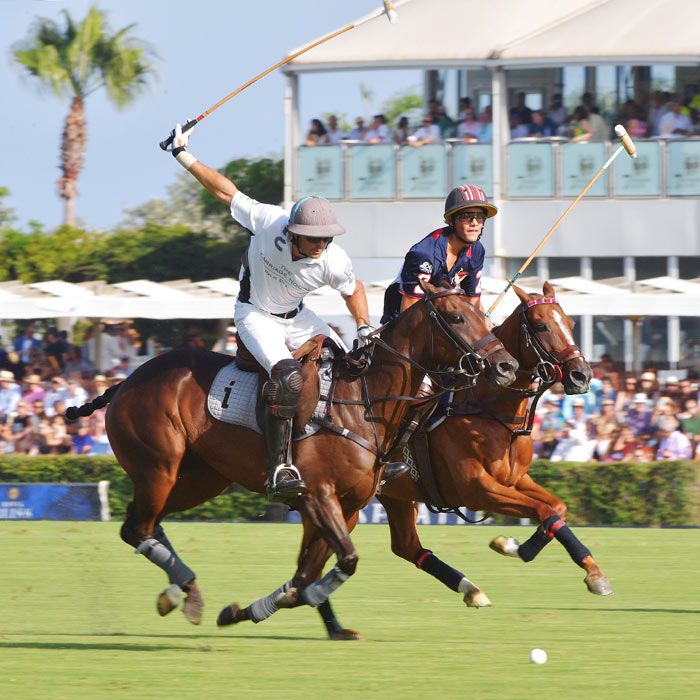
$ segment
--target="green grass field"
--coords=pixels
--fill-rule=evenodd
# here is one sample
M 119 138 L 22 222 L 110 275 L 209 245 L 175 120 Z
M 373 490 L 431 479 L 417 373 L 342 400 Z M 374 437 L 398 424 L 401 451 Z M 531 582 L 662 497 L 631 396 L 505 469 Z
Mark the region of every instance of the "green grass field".
M 333 598 L 341 622 L 364 633 L 363 641 L 329 642 L 317 613 L 309 608 L 284 610 L 260 626 L 247 623 L 220 631 L 214 625 L 219 608 L 234 600 L 245 604 L 270 591 L 292 574 L 300 530 L 296 526 L 239 524 L 172 523 L 165 529 L 183 558 L 195 569 L 207 603 L 204 624 L 193 628 L 177 610 L 164 619 L 155 614 L 155 598 L 167 582 L 160 571 L 119 541 L 117 523 L 1 522 L 0 531 L 0 695 L 3 700 L 71 700 L 115 698 L 202 700 L 225 698 L 466 698 L 516 700 L 540 698 L 686 699 L 700 697 L 700 536 L 695 530 L 581 529 L 577 531 L 608 575 L 617 593 L 604 599 L 586 591 L 582 573 L 555 542 L 531 565 L 491 553 L 486 544 L 498 533 L 527 536 L 531 528 L 457 527 L 423 527 L 424 544 L 465 573 L 491 597 L 492 609 L 466 609 L 458 595 L 389 553 L 387 527 L 361 525 L 353 536 L 361 556 L 358 572 Z M 544 647 L 550 660 L 538 667 L 527 660 L 531 648 Z

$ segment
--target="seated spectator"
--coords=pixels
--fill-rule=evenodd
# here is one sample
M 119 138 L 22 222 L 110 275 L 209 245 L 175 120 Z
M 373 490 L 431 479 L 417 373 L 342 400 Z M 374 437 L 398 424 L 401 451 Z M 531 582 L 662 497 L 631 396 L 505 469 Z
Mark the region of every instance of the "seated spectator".
M 327 134 L 327 131 L 321 120 L 315 118 L 311 120 L 311 125 L 305 139 L 304 145 L 309 146 L 315 146 L 329 143 L 329 138 Z
M 366 133 L 364 139 L 365 142 L 371 144 L 392 144 L 392 136 L 391 131 L 386 122 L 386 117 L 382 114 L 374 115 L 372 123 Z
M 75 454 L 87 454 L 93 449 L 93 441 L 91 436 L 87 419 L 82 418 L 69 429 L 71 437 L 71 452 Z
M 40 376 L 36 374 L 32 374 L 26 377 L 25 382 L 26 389 L 22 396 L 23 400 L 27 402 L 30 406 L 36 400 L 43 401 L 46 393 L 43 386 L 43 383 Z
M 340 143 L 345 136 L 341 129 L 338 126 L 337 117 L 333 114 L 328 117 L 328 122 L 327 135 L 329 144 L 336 145 Z
M 648 125 L 648 136 L 653 137 L 659 136 L 660 132 L 659 128 L 661 119 L 670 108 L 670 94 L 657 90 L 651 94 L 651 105 L 649 109 L 647 121 Z
M 363 141 L 367 131 L 364 121 L 363 117 L 357 117 L 355 121 L 356 125 L 355 128 L 350 131 L 345 138 L 348 140 L 359 141 Z
M 526 98 L 526 94 L 523 92 L 519 92 L 516 97 L 516 105 L 512 107 L 509 113 L 511 120 L 511 125 L 513 122 L 513 117 L 517 118 L 518 124 L 523 125 L 527 128 L 527 126 L 531 121 L 532 110 L 525 104 Z
M 429 113 L 423 116 L 422 126 L 412 135 L 408 137 L 408 142 L 410 146 L 418 147 L 429 144 L 438 144 L 442 143 L 442 138 L 440 130 L 433 122 L 433 118 Z
M 684 460 L 691 459 L 693 454 L 689 438 L 684 434 L 678 430 L 678 424 L 673 417 L 665 416 L 659 421 L 657 428 L 657 432 L 659 440 L 656 458 L 659 460 Z
M 618 392 L 616 398 L 615 409 L 617 413 L 626 415 L 627 410 L 630 408 L 634 397 L 637 392 L 637 380 L 634 376 L 626 375 Z
M 31 349 L 41 350 L 42 346 L 42 342 L 40 338 L 36 337 L 36 329 L 34 325 L 30 324 L 25 329 L 24 333 L 18 336 L 14 341 L 13 346 L 14 350 L 18 353 L 20 361 L 26 365 L 31 364 L 30 353 Z
M 90 428 L 92 441 L 92 445 L 88 455 L 94 455 L 114 454 L 105 431 L 104 418 L 101 416 L 93 416 L 90 421 Z
M 70 406 L 79 407 L 88 401 L 88 396 L 86 391 L 77 380 L 68 380 L 66 388 L 66 395 L 63 401 L 65 408 L 72 407 Z
M 610 126 L 600 114 L 597 106 L 593 106 L 590 110 L 588 118 L 591 135 L 591 140 L 595 140 L 599 141 L 608 140 L 611 136 L 611 130 Z
M 645 138 L 648 131 L 648 125 L 643 117 L 643 111 L 641 107 L 635 104 L 631 114 L 624 125 L 629 135 L 634 139 L 641 138 Z
M 551 456 L 551 461 L 569 461 L 584 462 L 591 459 L 595 446 L 595 442 L 588 439 L 584 429 L 583 431 L 575 428 L 573 419 L 564 423 L 561 431 L 561 435 Z
M 582 106 L 578 106 L 574 111 L 569 122 L 570 138 L 575 142 L 590 141 L 592 137 L 592 133 L 588 111 Z
M 475 111 L 472 107 L 471 98 L 467 97 L 460 97 L 458 103 L 458 117 L 457 119 L 458 123 L 464 121 L 466 116 L 467 110 L 470 110 L 475 113 Z
M 628 408 L 626 422 L 633 432 L 636 437 L 639 437 L 650 431 L 652 411 L 649 407 L 649 401 L 646 394 L 641 392 L 634 395 L 631 406 Z
M 596 454 L 599 459 L 604 459 L 607 454 L 613 435 L 620 431 L 621 426 L 617 419 L 615 412 L 615 404 L 613 400 L 609 398 L 604 398 L 601 403 L 601 415 L 592 417 L 589 421 L 589 432 L 591 436 L 596 442 Z
M 525 123 L 521 121 L 521 117 L 517 114 L 511 114 L 510 119 L 510 138 L 512 139 L 525 138 L 529 136 L 529 122 Z
M 23 398 L 17 405 L 16 412 L 10 423 L 12 434 L 16 443 L 30 434 L 31 430 L 31 416 L 28 403 Z
M 445 106 L 441 103 L 437 104 L 434 123 L 439 128 L 442 140 L 445 140 L 454 136 L 455 132 L 455 121 L 448 115 Z
M 22 397 L 21 389 L 15 380 L 14 374 L 9 370 L 0 370 L 0 423 L 6 423 L 9 416 L 15 412 L 18 404 Z
M 67 388 L 66 381 L 59 375 L 52 377 L 49 383 L 49 387 L 45 393 L 43 401 L 45 408 L 46 415 L 50 417 L 54 415 L 54 405 L 56 401 L 65 401 L 67 394 Z
M 682 106 L 678 98 L 674 97 L 671 106 L 671 110 L 663 115 L 659 122 L 659 136 L 662 138 L 679 138 L 688 136 L 693 133 L 693 126 L 691 118 L 682 112 Z
M 481 125 L 481 129 L 479 137 L 479 141 L 483 143 L 492 143 L 492 112 L 491 105 L 487 105 L 479 115 L 479 120 Z
M 684 400 L 682 412 L 677 415 L 681 422 L 681 429 L 690 439 L 694 446 L 700 443 L 700 410 L 697 398 L 688 398 Z
M 476 117 L 475 111 L 470 107 L 465 110 L 464 119 L 457 124 L 456 131 L 456 136 L 464 142 L 468 142 L 479 141 L 482 129 L 482 124 Z
M 237 347 L 236 330 L 235 326 L 230 326 L 226 328 L 226 334 L 224 338 L 217 339 L 212 347 L 212 351 L 219 352 L 235 356 L 237 351 Z
M 655 372 L 650 370 L 644 370 L 640 376 L 638 382 L 638 391 L 646 393 L 649 399 L 654 400 L 658 397 L 659 384 Z
M 408 144 L 408 140 L 410 135 L 410 128 L 408 119 L 406 116 L 402 116 L 399 120 L 397 127 L 394 133 L 394 143 L 400 146 L 404 146 Z
M 612 462 L 628 462 L 634 459 L 635 452 L 643 447 L 642 441 L 635 436 L 630 426 L 625 425 L 612 434 L 604 460 Z
M 57 328 L 52 326 L 47 329 L 45 339 L 44 348 L 44 352 L 49 368 L 49 376 L 62 373 L 65 367 L 69 351 L 71 347 L 66 338 L 64 332 L 60 332 Z
M 534 137 L 545 137 L 556 136 L 558 127 L 556 123 L 550 118 L 544 115 L 544 113 L 540 110 L 533 110 L 531 117 L 531 122 L 528 126 L 528 135 Z
M 566 110 L 563 105 L 561 94 L 557 93 L 552 96 L 552 100 L 547 111 L 547 117 L 555 123 L 559 127 L 566 123 L 567 119 L 567 115 Z

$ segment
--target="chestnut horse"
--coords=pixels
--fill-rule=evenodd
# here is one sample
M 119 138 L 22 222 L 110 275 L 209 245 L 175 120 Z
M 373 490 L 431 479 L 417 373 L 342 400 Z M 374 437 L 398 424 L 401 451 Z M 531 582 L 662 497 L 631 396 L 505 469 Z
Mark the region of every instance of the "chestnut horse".
M 535 482 L 527 472 L 534 454 L 529 417 L 534 415 L 534 405 L 528 410 L 528 403 L 533 396 L 537 397 L 556 381 L 561 381 L 568 395 L 588 392 L 591 370 L 575 343 L 571 331 L 574 322 L 566 316 L 557 302 L 553 287 L 545 282 L 542 295 L 526 293 L 514 286 L 521 303 L 495 332 L 519 364 L 518 380 L 509 388 L 490 387 L 479 379 L 474 389 L 456 393 L 447 418 L 428 434 L 429 451 L 438 489 L 445 505 L 454 508 L 465 506 L 471 510 L 535 519 L 542 525 L 522 546 L 515 538 L 496 537 L 489 546 L 499 553 L 529 562 L 554 538 L 560 541 L 576 564 L 586 570 L 585 584 L 593 594 L 610 595 L 613 589 L 587 548 L 580 542 L 565 523 L 567 508 L 563 501 Z M 379 498 L 385 508 L 390 528 L 392 551 L 438 579 L 447 586 L 463 595 L 468 607 L 490 606 L 488 598 L 474 583 L 423 547 L 416 531 L 414 501 L 426 501 L 426 496 L 407 475 L 385 485 Z M 319 609 L 331 637 L 338 638 L 341 627 L 333 613 L 330 602 L 326 601 Z
M 349 535 L 357 520 L 359 510 L 374 497 L 396 431 L 426 372 L 440 387 L 446 380 L 469 386 L 483 370 L 495 384 L 506 386 L 515 380 L 517 364 L 498 339 L 490 333 L 483 316 L 460 291 L 425 285 L 426 297 L 380 331 L 370 347 L 352 355 L 356 370 L 359 361 L 371 358 L 361 373 L 336 364 L 334 402 L 330 415 L 319 432 L 296 443 L 294 459 L 308 486 L 308 494 L 289 502 L 302 514 L 304 534 L 296 572 L 289 585 L 237 615 L 260 622 L 281 606 L 290 607 L 305 603 L 318 605 L 356 570 L 358 556 Z M 160 524 L 168 513 L 187 510 L 214 497 L 233 482 L 258 493 L 265 493 L 264 446 L 261 435 L 253 430 L 215 420 L 207 411 L 207 393 L 218 371 L 232 358 L 200 349 L 168 352 L 145 363 L 123 382 L 75 412 L 85 416 L 108 402 L 107 433 L 116 457 L 133 482 L 134 493 L 120 537 L 168 574 L 170 584 L 160 595 L 156 604 L 161 615 L 168 614 L 182 602 L 186 618 L 196 625 L 202 620 L 203 600 L 192 570 L 179 558 Z M 319 581 L 320 573 L 331 552 L 336 552 L 338 564 Z M 236 611 L 229 606 L 220 613 L 219 624 L 231 624 Z M 305 370 L 315 393 L 313 406 L 318 395 L 318 376 Z

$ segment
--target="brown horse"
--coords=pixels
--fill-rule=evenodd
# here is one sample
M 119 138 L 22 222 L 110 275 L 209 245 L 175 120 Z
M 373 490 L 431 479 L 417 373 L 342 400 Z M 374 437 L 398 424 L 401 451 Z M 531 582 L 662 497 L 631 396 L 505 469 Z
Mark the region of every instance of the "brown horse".
M 357 520 L 359 510 L 373 497 L 381 478 L 386 457 L 406 409 L 427 372 L 439 386 L 447 380 L 467 386 L 483 371 L 499 386 L 514 382 L 517 364 L 498 339 L 489 332 L 484 318 L 460 291 L 425 285 L 426 297 L 382 329 L 369 350 L 353 355 L 354 364 L 338 368 L 331 413 L 319 432 L 296 443 L 294 463 L 299 466 L 309 488 L 307 495 L 290 502 L 302 514 L 304 534 L 296 572 L 290 584 L 244 611 L 230 606 L 223 609 L 218 622 L 225 625 L 243 619 L 264 620 L 281 605 L 319 604 L 356 570 L 358 557 L 349 534 Z M 217 373 L 232 358 L 198 349 L 166 353 L 147 362 L 117 387 L 78 411 L 87 416 L 97 407 L 110 403 L 105 425 L 116 457 L 133 482 L 134 496 L 120 533 L 123 540 L 165 571 L 171 584 L 158 597 L 158 612 L 164 616 L 184 601 L 186 619 L 197 625 L 202 619 L 203 600 L 192 570 L 178 557 L 159 523 L 169 513 L 186 510 L 211 499 L 233 482 L 258 493 L 265 493 L 264 449 L 261 435 L 251 429 L 216 421 L 206 410 L 208 391 Z M 323 579 L 317 580 L 330 552 L 335 552 L 339 562 Z M 318 376 L 308 370 L 314 363 L 307 363 L 308 385 L 318 398 Z M 356 366 L 364 359 L 364 372 Z
M 453 508 L 465 506 L 472 510 L 536 519 L 541 525 L 530 539 L 521 545 L 515 538 L 496 537 L 490 547 L 501 554 L 531 561 L 554 536 L 561 542 L 575 562 L 586 571 L 585 583 L 592 593 L 605 596 L 613 592 L 609 582 L 587 549 L 566 525 L 567 508 L 563 501 L 536 483 L 527 473 L 533 454 L 529 417 L 534 414 L 534 406 L 528 410 L 529 401 L 557 381 L 561 381 L 567 394 L 579 394 L 588 391 L 591 371 L 576 345 L 571 332 L 574 323 L 564 313 L 556 300 L 552 286 L 545 282 L 542 295 L 526 293 L 514 286 L 521 303 L 495 332 L 519 364 L 518 380 L 509 388 L 492 387 L 479 380 L 474 389 L 456 393 L 447 418 L 428 435 L 429 451 L 441 505 Z M 385 508 L 390 528 L 392 551 L 438 579 L 453 590 L 461 592 L 468 607 L 490 606 L 488 598 L 474 583 L 423 547 L 417 534 L 414 502 L 430 500 L 408 475 L 385 485 L 379 498 Z M 319 609 L 331 637 L 341 628 L 327 600 Z

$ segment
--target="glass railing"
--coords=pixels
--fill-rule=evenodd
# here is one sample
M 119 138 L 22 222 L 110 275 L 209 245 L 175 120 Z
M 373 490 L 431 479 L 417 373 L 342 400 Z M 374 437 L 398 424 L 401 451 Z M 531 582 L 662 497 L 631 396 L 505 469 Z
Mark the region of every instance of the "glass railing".
M 493 193 L 493 153 L 491 144 L 447 143 L 443 145 L 432 144 L 417 148 L 348 143 L 336 146 L 299 147 L 298 151 L 294 197 L 317 194 L 332 200 L 373 200 L 442 199 L 452 187 L 467 182 L 481 185 L 489 196 Z M 617 142 L 591 142 L 575 143 L 561 139 L 521 139 L 507 145 L 504 197 L 513 199 L 528 198 L 548 199 L 576 197 L 618 146 Z M 621 154 L 588 192 L 587 197 L 700 197 L 700 138 L 671 140 L 635 140 L 639 157 L 632 159 Z

